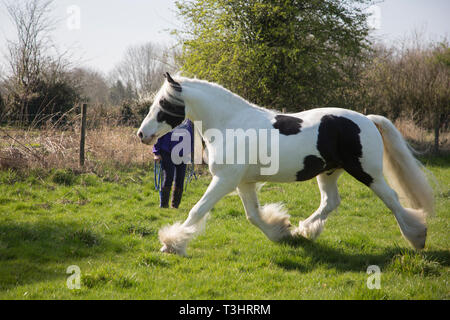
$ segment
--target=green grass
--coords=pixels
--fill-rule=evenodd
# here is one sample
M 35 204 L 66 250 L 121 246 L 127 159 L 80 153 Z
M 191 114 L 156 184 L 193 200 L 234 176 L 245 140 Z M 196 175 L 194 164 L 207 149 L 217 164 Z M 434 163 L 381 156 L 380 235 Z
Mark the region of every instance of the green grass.
M 429 236 L 426 249 L 420 252 L 412 250 L 402 237 L 394 217 L 370 190 L 346 174 L 338 181 L 343 204 L 331 215 L 321 236 L 314 242 L 299 240 L 292 243 L 272 243 L 255 227 L 246 220 L 241 202 L 237 196 L 228 196 L 220 201 L 212 211 L 206 231 L 191 242 L 187 258 L 159 253 L 158 229 L 164 225 L 184 220 L 189 210 L 202 195 L 209 182 L 209 176 L 205 175 L 190 185 L 179 210 L 158 208 L 158 193 L 153 189 L 153 172 L 140 169 L 108 171 L 101 177 L 90 174 L 77 174 L 69 170 L 59 170 L 48 173 L 41 171 L 22 173 L 7 171 L 0 172 L 0 299 L 449 299 L 449 281 L 450 159 L 424 159 L 440 184 L 440 192 L 437 198 L 437 216 L 429 222 Z M 301 183 L 285 184 L 267 183 L 260 192 L 261 203 L 283 202 L 288 209 L 294 224 L 310 215 L 318 206 L 320 197 L 315 180 Z M 69 290 L 66 285 L 67 277 L 66 270 L 71 265 L 78 265 L 81 271 L 81 290 Z M 369 265 L 378 265 L 381 270 L 381 290 L 369 290 L 366 285 L 369 275 L 366 271 Z

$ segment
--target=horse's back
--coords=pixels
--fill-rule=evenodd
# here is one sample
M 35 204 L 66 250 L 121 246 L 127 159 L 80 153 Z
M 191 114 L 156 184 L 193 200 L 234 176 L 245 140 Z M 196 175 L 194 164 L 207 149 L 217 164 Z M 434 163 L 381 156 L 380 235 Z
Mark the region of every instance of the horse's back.
M 348 109 L 338 108 L 333 108 L 317 108 L 291 114 L 289 115 L 304 119 L 308 119 L 312 123 L 314 122 L 319 123 L 323 116 L 329 115 L 339 117 L 345 117 L 357 123 L 373 123 L 366 116 L 356 111 Z
M 362 182 L 366 184 L 371 184 L 371 177 L 365 172 L 364 167 L 371 167 L 376 166 L 378 170 L 382 165 L 383 146 L 380 134 L 373 122 L 362 114 L 351 110 L 336 108 L 318 108 L 292 114 L 274 114 L 273 127 L 279 129 L 279 170 L 277 174 L 272 176 L 258 176 L 260 180 L 275 181 L 301 181 L 310 179 L 323 172 L 331 172 L 339 168 L 343 168 Z

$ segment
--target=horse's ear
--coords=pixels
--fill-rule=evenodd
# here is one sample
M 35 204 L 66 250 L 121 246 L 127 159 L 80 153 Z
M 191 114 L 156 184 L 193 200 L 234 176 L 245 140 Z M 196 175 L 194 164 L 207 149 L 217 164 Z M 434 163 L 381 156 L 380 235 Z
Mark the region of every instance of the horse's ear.
M 167 80 L 168 82 L 172 84 L 176 84 L 176 83 L 168 72 L 167 71 L 164 75 L 164 76 Z
M 182 89 L 180 84 L 174 80 L 168 72 L 167 71 L 164 75 L 164 76 L 172 87 L 176 90 L 176 91 L 181 92 Z

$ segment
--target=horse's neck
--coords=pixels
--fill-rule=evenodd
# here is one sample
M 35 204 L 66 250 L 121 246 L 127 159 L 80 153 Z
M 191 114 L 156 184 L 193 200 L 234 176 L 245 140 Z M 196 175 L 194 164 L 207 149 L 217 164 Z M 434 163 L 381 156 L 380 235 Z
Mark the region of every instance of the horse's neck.
M 243 102 L 231 96 L 229 97 L 225 94 L 218 93 L 216 89 L 196 87 L 193 87 L 185 91 L 185 104 L 186 102 L 188 117 L 194 121 L 201 121 L 203 132 L 209 129 L 218 129 L 230 127 L 230 121 L 246 108 L 249 108 Z

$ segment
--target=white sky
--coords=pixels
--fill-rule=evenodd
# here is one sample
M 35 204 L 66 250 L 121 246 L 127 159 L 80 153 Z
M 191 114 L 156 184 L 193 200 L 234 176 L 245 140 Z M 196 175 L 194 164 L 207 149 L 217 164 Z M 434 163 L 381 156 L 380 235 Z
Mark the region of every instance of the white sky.
M 70 47 L 74 56 L 80 58 L 82 65 L 107 73 L 119 62 L 127 46 L 144 43 L 149 41 L 165 44 L 174 44 L 175 40 L 168 30 L 181 25 L 175 15 L 175 0 L 56 0 L 54 4 L 55 8 L 55 16 L 61 21 L 54 35 L 55 42 L 62 48 Z M 381 40 L 392 43 L 416 29 L 424 30 L 427 38 L 439 40 L 446 36 L 450 40 L 450 0 L 386 0 L 378 4 L 379 19 L 378 23 L 381 29 L 375 31 L 374 35 Z M 0 4 L 0 53 L 4 54 L 6 39 L 14 38 L 14 31 L 6 14 L 4 6 Z M 76 17 L 76 12 L 67 12 L 72 7 L 79 8 L 79 28 L 72 29 L 77 24 Z M 5 60 L 0 56 L 0 63 Z

